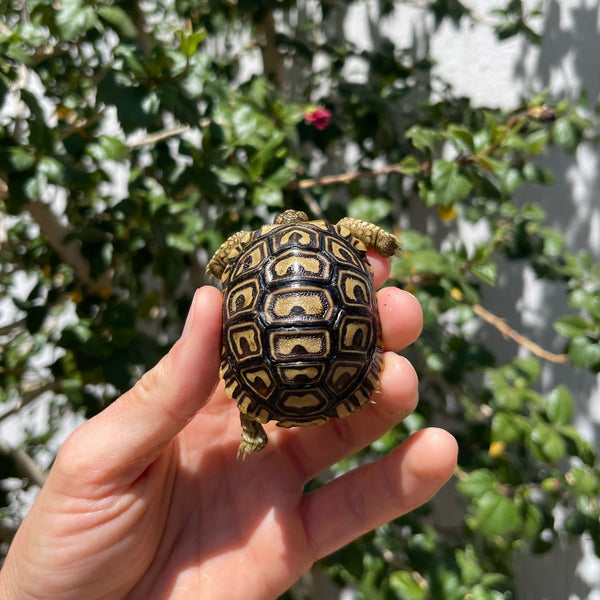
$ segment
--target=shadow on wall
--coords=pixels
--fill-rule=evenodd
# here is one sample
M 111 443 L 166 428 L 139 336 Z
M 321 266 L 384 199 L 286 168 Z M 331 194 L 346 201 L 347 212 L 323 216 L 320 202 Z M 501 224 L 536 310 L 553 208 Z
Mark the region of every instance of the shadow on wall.
M 537 90 L 548 89 L 553 100 L 565 97 L 575 101 L 585 94 L 592 108 L 598 103 L 600 92 L 600 71 L 597 58 L 600 54 L 600 7 L 570 6 L 566 3 L 553 0 L 546 5 L 543 43 L 531 68 L 523 55 L 517 63 L 515 74 L 523 88 L 529 88 L 528 82 L 533 82 Z M 527 202 L 531 195 L 544 194 L 543 204 L 548 214 L 548 224 L 563 232 L 570 251 L 588 250 L 598 262 L 600 258 L 600 203 L 597 198 L 600 187 L 600 152 L 590 144 L 583 145 L 572 156 L 557 148 L 541 161 L 555 176 L 554 186 L 542 188 L 531 186 L 520 193 L 522 202 Z M 519 598 L 523 600 L 600 599 L 600 563 L 589 549 L 584 550 L 586 539 L 578 543 L 565 543 L 561 548 L 539 558 L 525 557 L 519 569 Z M 515 307 L 497 306 L 496 313 L 507 317 L 509 322 L 546 348 L 558 352 L 563 352 L 562 341 L 552 328 L 552 322 L 565 311 L 565 299 L 551 283 L 539 283 L 533 275 L 524 278 L 514 272 L 515 279 L 508 284 L 514 290 L 522 289 L 521 302 Z M 599 401 L 600 377 L 567 366 L 543 365 L 542 386 L 547 390 L 562 382 L 572 391 L 576 404 L 577 425 L 583 434 L 600 448 L 600 421 L 592 406 Z M 491 311 L 499 299 L 489 298 Z

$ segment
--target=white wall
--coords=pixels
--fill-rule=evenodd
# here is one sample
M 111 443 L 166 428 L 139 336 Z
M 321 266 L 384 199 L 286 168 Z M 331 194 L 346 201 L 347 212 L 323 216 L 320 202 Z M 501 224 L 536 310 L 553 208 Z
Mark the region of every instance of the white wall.
M 600 11 L 597 0 L 525 0 L 527 8 L 542 8 L 542 14 L 531 22 L 543 36 L 541 47 L 533 47 L 518 39 L 498 41 L 489 26 L 491 9 L 507 7 L 509 0 L 462 0 L 476 15 L 475 23 L 465 20 L 457 27 L 447 22 L 438 29 L 417 3 L 398 3 L 394 17 L 383 21 L 383 32 L 406 48 L 414 41 L 427 47 L 437 62 L 434 73 L 452 84 L 457 94 L 471 97 L 473 104 L 510 110 L 518 108 L 522 99 L 548 89 L 552 97 L 576 100 L 585 92 L 592 107 L 600 100 Z M 552 187 L 527 187 L 519 193 L 524 202 L 531 195 L 542 196 L 542 204 L 548 215 L 548 224 L 564 232 L 569 250 L 587 249 L 600 263 L 600 154 L 597 147 L 590 144 L 580 147 L 574 157 L 556 149 L 541 160 L 554 173 L 555 183 Z M 518 600 L 600 600 L 600 560 L 594 556 L 591 540 L 584 538 L 575 542 L 564 541 L 557 550 L 540 557 L 524 557 L 518 564 Z M 486 297 L 485 306 L 546 349 L 561 353 L 564 341 L 553 330 L 551 322 L 566 311 L 564 293 L 550 283 L 539 283 L 532 272 L 506 264 L 501 274 L 510 293 Z M 569 367 L 546 364 L 543 369 L 542 387 L 547 390 L 562 382 L 573 392 L 577 404 L 576 423 L 582 434 L 600 450 L 600 378 Z M 345 27 L 359 45 L 369 49 L 375 42 L 368 21 L 379 21 L 377 0 L 353 5 Z M 496 336 L 499 351 L 514 352 L 514 344 Z M 506 303 L 509 297 L 518 300 Z
M 486 25 L 463 23 L 459 30 L 448 24 L 431 34 L 431 51 L 437 62 L 436 72 L 453 84 L 457 92 L 471 97 L 475 104 L 505 108 L 515 108 L 523 94 L 548 89 L 554 97 L 576 99 L 585 91 L 592 107 L 600 100 L 600 11 L 597 0 L 551 0 L 542 3 L 543 14 L 536 24 L 544 35 L 541 47 L 532 48 L 515 39 L 499 43 Z M 600 262 L 600 154 L 597 147 L 591 144 L 580 147 L 573 157 L 559 150 L 552 151 L 543 161 L 555 176 L 555 184 L 549 188 L 527 188 L 520 193 L 525 201 L 530 193 L 543 194 L 542 204 L 548 214 L 549 224 L 563 231 L 570 250 L 588 249 Z M 541 557 L 528 557 L 518 565 L 519 600 L 600 600 L 600 561 L 595 557 L 589 538 L 576 543 L 564 542 L 559 549 Z M 564 297 L 557 297 L 555 286 L 538 282 L 530 271 L 522 275 L 509 272 L 505 276 L 519 301 L 509 307 L 502 298 L 488 298 L 485 305 L 515 328 L 550 350 L 562 352 L 562 343 L 551 327 L 552 321 L 564 311 Z M 562 382 L 572 390 L 577 403 L 576 422 L 582 434 L 600 450 L 600 378 L 568 367 L 545 364 L 542 381 L 546 390 Z M 466 3 L 485 19 L 492 4 L 505 6 L 507 2 L 471 0 Z

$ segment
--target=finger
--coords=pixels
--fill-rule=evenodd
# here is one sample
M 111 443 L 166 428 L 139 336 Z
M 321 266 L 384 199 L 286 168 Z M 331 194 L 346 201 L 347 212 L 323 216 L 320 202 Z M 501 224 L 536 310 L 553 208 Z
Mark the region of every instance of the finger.
M 457 445 L 453 437 L 444 430 L 432 428 L 418 432 L 382 459 L 358 468 L 304 496 L 301 509 L 307 539 L 315 560 L 333 552 L 357 537 L 414 509 L 429 500 L 450 477 L 456 465 Z
M 414 342 L 420 335 L 423 324 L 423 315 L 421 307 L 417 299 L 410 293 L 394 287 L 388 287 L 378 291 L 378 306 L 383 344 L 386 350 L 398 351 Z
M 361 449 L 379 438 L 392 427 L 413 411 L 417 403 L 418 395 L 418 379 L 414 369 L 408 360 L 392 352 L 385 352 L 384 357 L 384 365 L 380 381 L 380 388 L 373 398 L 375 402 L 345 419 L 332 418 L 323 425 L 316 427 L 299 428 L 291 431 L 277 432 L 274 435 L 283 450 L 289 452 L 295 464 L 307 481 L 342 458 Z
M 214 287 L 207 286 L 196 291 L 182 337 L 156 366 L 145 374 L 135 386 L 98 415 L 86 422 L 70 436 L 61 449 L 63 461 L 80 477 L 85 474 L 97 480 L 116 481 L 119 477 L 134 478 L 151 463 L 210 397 L 218 381 L 218 376 L 221 336 L 221 293 Z
M 367 258 L 374 270 L 373 278 L 374 280 L 375 289 L 379 289 L 389 277 L 391 270 L 391 263 L 389 259 L 383 257 L 377 253 L 371 250 L 367 250 Z

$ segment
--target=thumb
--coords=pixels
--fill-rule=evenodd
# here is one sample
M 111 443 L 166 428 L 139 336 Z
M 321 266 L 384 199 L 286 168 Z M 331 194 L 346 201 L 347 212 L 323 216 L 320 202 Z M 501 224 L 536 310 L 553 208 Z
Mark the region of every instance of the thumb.
M 83 474 L 91 485 L 118 484 L 136 479 L 159 455 L 211 396 L 218 382 L 221 338 L 221 293 L 214 287 L 206 286 L 196 291 L 186 322 L 183 334 L 166 356 L 140 379 L 136 385 L 103 411 L 78 428 L 67 440 L 61 449 L 57 461 L 64 469 L 81 479 Z

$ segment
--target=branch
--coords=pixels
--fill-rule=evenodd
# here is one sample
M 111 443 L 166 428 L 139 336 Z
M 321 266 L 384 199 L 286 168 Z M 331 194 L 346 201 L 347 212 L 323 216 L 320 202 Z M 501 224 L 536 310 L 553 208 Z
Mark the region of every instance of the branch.
M 278 90 L 282 90 L 284 82 L 284 75 L 285 71 L 283 61 L 281 56 L 277 49 L 277 45 L 276 38 L 277 34 L 272 10 L 266 10 L 264 14 L 264 18 L 256 24 L 257 39 L 261 50 L 263 62 L 264 72 L 269 81 L 271 81 Z
M 44 483 L 46 479 L 46 475 L 40 466 L 27 454 L 22 450 L 13 448 L 7 444 L 4 440 L 0 439 L 0 453 L 11 458 L 14 462 L 18 475 L 41 487 Z
M 97 280 L 92 279 L 90 273 L 90 267 L 88 262 L 81 253 L 79 243 L 75 240 L 64 242 L 69 230 L 62 225 L 46 203 L 39 201 L 25 203 L 25 207 L 40 227 L 41 231 L 48 239 L 50 245 L 57 253 L 63 262 L 72 268 L 78 281 L 93 292 L 97 292 L 107 285 L 111 275 L 107 272 Z
M 314 179 L 305 179 L 289 183 L 284 187 L 287 189 L 306 189 L 314 187 L 348 183 L 357 180 L 372 178 L 385 174 L 392 173 L 400 171 L 400 165 L 389 165 L 368 171 L 353 172 L 326 176 Z
M 4 336 L 9 334 L 16 329 L 20 329 L 26 324 L 27 320 L 25 317 L 15 322 L 0 327 L 0 336 Z
M 130 149 L 136 148 L 141 146 L 155 143 L 186 132 L 190 129 L 190 125 L 182 125 L 171 129 L 163 130 L 149 135 L 139 140 L 128 142 L 127 145 Z
M 0 423 L 12 416 L 34 401 L 44 393 L 50 391 L 56 391 L 61 387 L 62 383 L 60 380 L 51 380 L 39 384 L 22 394 L 19 402 L 14 406 L 2 414 L 0 416 Z
M 510 338 L 520 345 L 526 348 L 535 355 L 545 360 L 558 364 L 563 364 L 569 361 L 567 354 L 556 354 L 542 348 L 537 344 L 520 334 L 505 323 L 502 319 L 491 313 L 478 304 L 472 306 L 474 312 L 482 319 L 489 323 L 502 333 L 506 337 Z
M 77 119 L 73 122 L 61 132 L 58 137 L 59 141 L 63 141 L 69 137 L 73 134 L 78 131 L 86 128 L 100 120 L 103 115 L 106 109 L 103 107 L 96 113 L 88 118 L 84 119 Z

